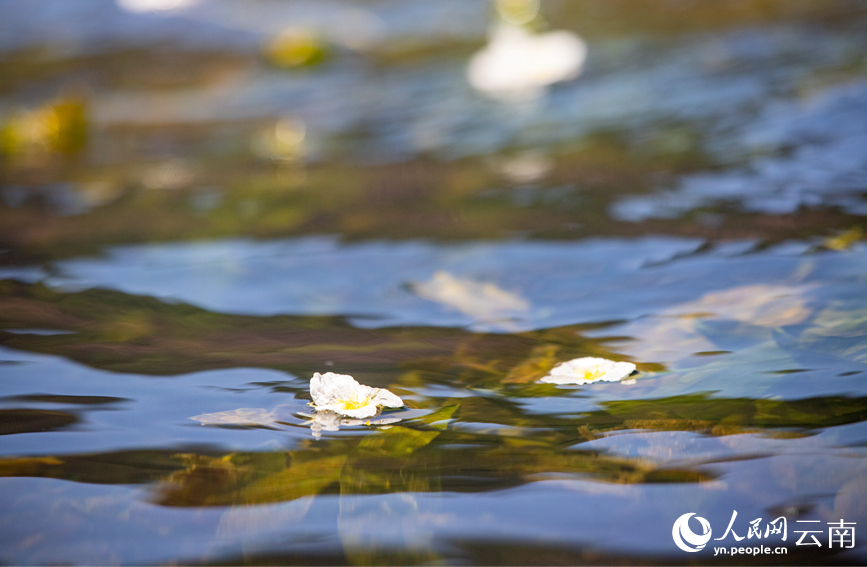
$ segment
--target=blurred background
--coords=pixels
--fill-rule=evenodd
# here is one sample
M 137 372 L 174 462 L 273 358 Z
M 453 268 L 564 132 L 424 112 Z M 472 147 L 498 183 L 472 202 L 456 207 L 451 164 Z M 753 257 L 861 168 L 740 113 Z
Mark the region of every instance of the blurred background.
M 712 548 L 690 555 L 674 547 L 670 526 L 681 514 L 696 512 L 720 534 L 736 509 L 735 533 L 744 534 L 753 518 L 788 518 L 790 547 L 787 563 L 865 564 L 865 547 L 803 550 L 792 543 L 796 520 L 867 522 L 867 293 L 867 2 L 854 0 L 0 0 L 0 564 L 563 564 L 712 562 Z M 397 393 L 407 405 L 367 423 L 310 414 L 309 378 L 330 369 Z M 585 355 L 632 361 L 640 369 L 634 382 L 565 387 L 537 383 L 556 363 Z
M 107 244 L 234 236 L 269 237 L 316 233 L 349 238 L 574 238 L 589 235 L 658 233 L 775 239 L 848 228 L 864 213 L 865 115 L 865 7 L 853 0 L 810 1 L 732 0 L 707 5 L 701 2 L 485 1 L 82 0 L 2 1 L 0 105 L 3 162 L 0 237 L 6 263 L 92 252 Z

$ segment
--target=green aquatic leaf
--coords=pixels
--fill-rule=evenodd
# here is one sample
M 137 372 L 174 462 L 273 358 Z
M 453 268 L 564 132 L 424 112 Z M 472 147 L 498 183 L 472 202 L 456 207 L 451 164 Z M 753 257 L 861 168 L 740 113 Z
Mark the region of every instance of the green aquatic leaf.
M 156 488 L 154 502 L 168 506 L 221 506 L 235 504 L 253 504 L 286 501 L 321 493 L 336 484 L 342 466 L 346 459 L 346 455 L 324 455 L 316 453 L 235 453 L 219 457 L 210 457 L 193 454 L 183 456 L 187 468 L 171 475 Z
M 861 422 L 867 417 L 867 398 L 852 398 L 841 396 L 822 397 L 797 400 L 781 400 L 738 398 L 717 398 L 705 393 L 650 400 L 630 400 L 603 402 L 604 411 L 588 413 L 585 419 L 589 426 L 597 424 L 605 428 L 648 429 L 700 431 L 714 434 L 726 434 L 778 428 L 816 429 Z
M 358 451 L 383 454 L 389 457 L 404 457 L 426 446 L 439 436 L 440 432 L 436 430 L 424 431 L 415 430 L 400 426 L 391 426 L 390 428 L 379 431 L 374 435 L 366 436 L 358 446 Z
M 460 403 L 457 403 L 445 406 L 436 411 L 414 420 L 412 421 L 423 423 L 428 425 L 435 429 L 441 430 L 446 428 L 449 422 L 460 409 L 461 405 Z
M 341 471 L 346 461 L 346 455 L 319 456 L 315 455 L 306 458 L 298 454 L 295 461 L 290 467 L 251 483 L 237 491 L 237 500 L 245 504 L 253 504 L 273 502 L 290 501 L 306 496 L 312 496 L 323 493 L 336 492 Z
M 373 435 L 366 436 L 358 445 L 356 451 L 362 453 L 376 453 L 399 458 L 410 454 L 428 445 L 442 433 L 447 427 L 454 414 L 459 410 L 461 404 L 452 404 L 407 423 L 416 423 L 428 425 L 429 429 L 419 430 L 401 426 L 390 426 L 382 427 Z
M 557 356 L 560 346 L 555 344 L 544 344 L 533 348 L 530 357 L 517 365 L 511 368 L 503 380 L 503 383 L 529 383 L 534 382 L 546 375 L 560 360 Z

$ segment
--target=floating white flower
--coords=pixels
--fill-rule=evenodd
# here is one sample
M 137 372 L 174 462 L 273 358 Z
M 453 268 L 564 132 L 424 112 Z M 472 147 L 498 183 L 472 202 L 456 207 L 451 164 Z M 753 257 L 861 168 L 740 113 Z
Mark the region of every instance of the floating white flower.
M 534 97 L 542 92 L 546 86 L 578 77 L 587 55 L 587 45 L 574 33 L 562 30 L 535 35 L 520 26 L 502 23 L 494 29 L 489 44 L 471 58 L 467 71 L 468 79 L 472 87 L 479 91 L 495 95 L 515 95 L 524 94 Z
M 617 362 L 603 358 L 591 357 L 584 357 L 557 364 L 548 375 L 541 379 L 541 382 L 557 384 L 585 384 L 604 381 L 620 381 L 629 376 L 636 368 L 635 364 L 627 362 Z
M 395 408 L 403 407 L 403 400 L 386 389 L 375 388 L 360 384 L 351 376 L 329 372 L 322 374 L 316 372 L 311 380 L 310 385 L 310 390 L 313 401 L 312 405 L 318 412 L 329 411 L 355 418 L 364 418 L 374 416 L 377 412 L 379 406 Z

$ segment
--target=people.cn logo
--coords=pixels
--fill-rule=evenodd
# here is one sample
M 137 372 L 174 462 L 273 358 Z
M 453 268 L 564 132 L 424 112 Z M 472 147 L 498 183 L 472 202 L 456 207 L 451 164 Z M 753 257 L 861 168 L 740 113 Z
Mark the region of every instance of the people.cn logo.
M 679 517 L 675 522 L 672 529 L 672 536 L 675 543 L 681 550 L 689 552 L 697 552 L 704 548 L 711 538 L 712 532 L 709 522 L 704 518 L 697 516 L 695 518 L 701 526 L 702 530 L 701 534 L 694 533 L 689 526 L 689 520 L 696 513 L 686 513 Z

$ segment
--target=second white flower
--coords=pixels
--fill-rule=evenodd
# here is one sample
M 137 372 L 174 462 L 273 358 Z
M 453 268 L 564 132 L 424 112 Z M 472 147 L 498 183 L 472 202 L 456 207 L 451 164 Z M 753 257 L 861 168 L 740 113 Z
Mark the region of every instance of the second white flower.
M 603 381 L 620 381 L 632 374 L 636 369 L 636 365 L 628 362 L 619 362 L 597 357 L 583 357 L 558 364 L 540 382 L 559 384 L 585 384 Z

